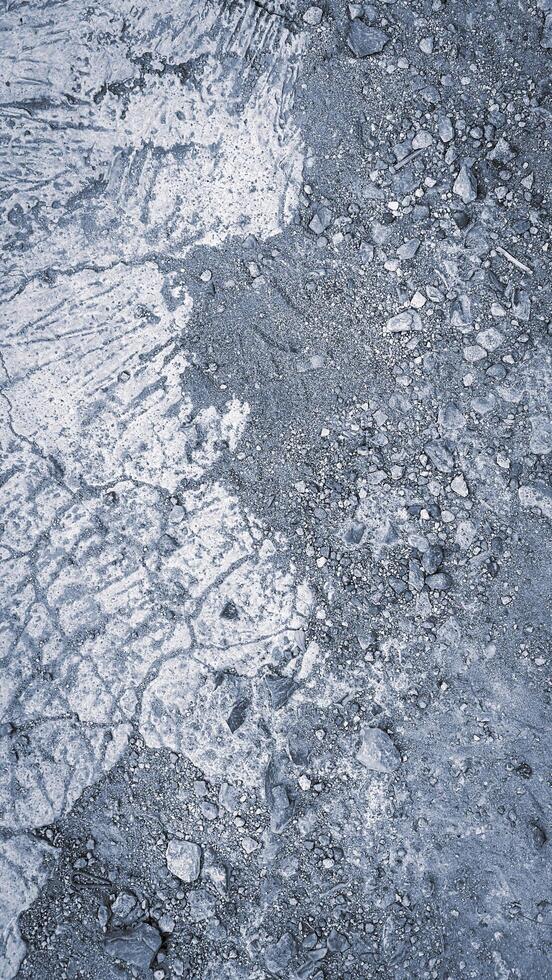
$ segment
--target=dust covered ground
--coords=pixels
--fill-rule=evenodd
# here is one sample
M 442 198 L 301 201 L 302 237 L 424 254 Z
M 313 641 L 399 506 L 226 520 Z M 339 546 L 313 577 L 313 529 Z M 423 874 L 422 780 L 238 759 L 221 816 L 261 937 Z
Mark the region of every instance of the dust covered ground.
M 551 0 L 319 0 L 104 0 L 4 0 L 0 17 L 0 166 L 2 225 L 0 367 L 2 659 L 0 665 L 0 977 L 4 980 L 269 980 L 464 980 L 544 980 L 552 962 L 550 723 L 549 673 L 552 523 L 552 324 L 550 256 L 552 67 Z

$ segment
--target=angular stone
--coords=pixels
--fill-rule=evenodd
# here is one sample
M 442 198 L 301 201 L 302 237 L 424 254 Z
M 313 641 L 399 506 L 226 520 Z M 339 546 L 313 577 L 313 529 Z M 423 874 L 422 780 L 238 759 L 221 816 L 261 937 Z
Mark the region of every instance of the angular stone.
M 431 461 L 438 471 L 443 473 L 450 472 L 453 466 L 454 460 L 453 456 L 444 440 L 440 439 L 436 439 L 428 442 L 424 445 L 424 450 Z
M 361 764 L 369 770 L 384 773 L 389 773 L 397 769 L 401 762 L 400 754 L 387 734 L 382 729 L 365 727 L 362 733 L 362 741 L 356 757 Z
M 166 852 L 166 859 L 169 870 L 182 881 L 186 883 L 190 883 L 196 880 L 200 876 L 202 850 L 198 844 L 191 842 L 178 839 L 174 839 L 169 842 Z
M 416 134 L 412 141 L 412 146 L 413 150 L 420 149 L 424 149 L 432 145 L 434 141 L 431 133 L 426 130 L 419 130 Z
M 454 131 L 451 120 L 448 116 L 445 116 L 440 119 L 438 126 L 439 135 L 441 140 L 446 143 L 450 142 L 454 137 Z
M 316 210 L 309 224 L 309 227 L 314 234 L 320 235 L 330 226 L 332 219 L 332 212 L 325 206 L 321 204 Z
M 548 50 L 552 49 L 552 13 L 548 13 L 545 18 L 541 38 L 541 45 L 544 49 Z
M 273 974 L 282 975 L 286 972 L 295 951 L 295 943 L 290 933 L 284 933 L 277 942 L 268 946 L 265 952 L 264 959 L 266 968 Z
M 161 935 L 155 927 L 147 923 L 141 923 L 131 929 L 113 930 L 106 939 L 106 948 L 110 955 L 142 970 L 148 970 L 162 943 Z
M 438 573 L 431 575 L 426 578 L 426 586 L 433 591 L 448 591 L 452 585 L 452 578 L 447 572 L 439 572 Z
M 478 344 L 488 351 L 494 351 L 503 343 L 504 339 L 503 335 L 494 327 L 491 327 L 486 330 L 479 332 L 476 336 Z
M 362 58 L 376 54 L 381 53 L 389 40 L 389 36 L 376 28 L 371 27 L 365 24 L 360 20 L 354 20 L 349 29 L 347 40 L 348 46 L 356 57 Z
M 542 415 L 537 415 L 530 419 L 532 431 L 529 440 L 529 450 L 536 455 L 548 455 L 552 450 L 552 419 Z
M 464 498 L 469 495 L 469 489 L 467 483 L 463 474 L 459 474 L 452 480 L 451 484 L 451 488 L 455 494 L 459 496 Z
M 478 191 L 477 180 L 470 169 L 463 165 L 460 170 L 453 186 L 453 193 L 462 199 L 464 204 L 469 204 L 476 200 Z
M 417 252 L 421 243 L 419 238 L 414 238 L 405 242 L 397 248 L 397 254 L 400 259 L 405 260 L 411 259 Z
M 422 323 L 419 314 L 410 310 L 406 310 L 388 319 L 385 325 L 385 333 L 403 333 L 421 329 Z
M 423 555 L 422 562 L 424 570 L 427 574 L 433 574 L 439 569 L 443 562 L 443 549 L 438 545 L 431 545 Z
M 541 481 L 537 481 L 532 485 L 521 486 L 518 491 L 519 500 L 523 507 L 534 508 L 538 509 L 545 518 L 552 519 L 552 487 Z
M 280 709 L 289 699 L 291 695 L 296 688 L 296 684 L 292 678 L 269 675 L 265 679 L 265 683 L 268 691 L 272 707 L 276 710 Z

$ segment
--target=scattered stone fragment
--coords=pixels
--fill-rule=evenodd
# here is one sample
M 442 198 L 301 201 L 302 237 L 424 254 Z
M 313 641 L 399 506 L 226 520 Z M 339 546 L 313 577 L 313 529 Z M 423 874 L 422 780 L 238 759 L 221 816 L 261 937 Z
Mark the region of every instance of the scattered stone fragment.
M 422 559 L 423 568 L 426 573 L 431 574 L 435 573 L 439 569 L 443 562 L 443 549 L 438 545 L 431 545 L 424 553 Z
M 439 137 L 443 142 L 448 143 L 454 139 L 454 129 L 450 117 L 444 116 L 439 119 L 438 127 Z
M 271 828 L 274 833 L 280 834 L 288 824 L 293 814 L 293 808 L 285 786 L 281 785 L 276 785 L 270 788 Z
M 158 930 L 153 925 L 143 922 L 133 928 L 111 930 L 106 939 L 106 949 L 112 957 L 122 960 L 140 970 L 148 970 L 161 946 L 162 938 Z
M 269 694 L 272 707 L 277 711 L 286 704 L 297 686 L 293 678 L 267 675 L 265 681 Z
M 359 58 L 363 58 L 380 53 L 382 52 L 389 39 L 388 35 L 376 28 L 367 25 L 357 18 L 350 25 L 347 37 L 347 44 L 355 56 Z
M 239 611 L 234 601 L 232 600 L 228 600 L 223 607 L 220 614 L 221 618 L 233 621 L 239 619 Z
M 439 592 L 444 591 L 448 591 L 452 585 L 452 579 L 449 573 L 441 571 L 426 577 L 426 584 L 430 590 Z
M 366 768 L 373 771 L 383 773 L 389 773 L 397 769 L 401 762 L 400 755 L 387 733 L 378 728 L 372 728 L 365 726 L 361 734 L 361 744 L 357 754 L 358 761 Z
M 310 26 L 317 26 L 322 21 L 323 11 L 320 7 L 313 5 L 306 10 L 303 14 L 302 18 L 305 23 Z
M 282 975 L 286 973 L 295 952 L 295 943 L 290 933 L 286 932 L 280 938 L 277 943 L 272 944 L 267 947 L 264 955 L 264 959 L 267 970 L 273 974 L 278 975 Z
M 397 254 L 401 260 L 408 260 L 414 257 L 418 251 L 421 243 L 420 239 L 414 238 L 409 240 L 397 248 Z
M 491 327 L 484 331 L 479 332 L 476 336 L 477 342 L 487 351 L 493 351 L 500 347 L 504 340 L 503 335 L 495 328 Z
M 420 330 L 422 329 L 422 324 L 419 315 L 411 310 L 407 310 L 395 315 L 388 319 L 385 325 L 385 333 L 403 333 Z
M 477 181 L 472 171 L 464 164 L 458 174 L 453 185 L 453 190 L 454 194 L 461 198 L 464 204 L 468 204 L 473 202 L 477 199 L 478 190 Z
M 216 910 L 216 899 L 206 888 L 197 888 L 190 890 L 187 894 L 187 913 L 191 921 L 195 923 L 204 922 L 213 918 Z
M 466 361 L 471 364 L 476 364 L 485 358 L 486 354 L 486 350 L 479 344 L 474 344 L 472 345 L 467 345 L 463 350 L 463 356 Z
M 501 163 L 509 163 L 514 157 L 511 147 L 504 137 L 501 136 L 496 143 L 492 150 L 487 155 L 488 159 L 494 162 Z
M 425 295 L 418 289 L 412 297 L 410 303 L 412 308 L 417 310 L 421 309 L 426 305 L 427 299 Z
M 193 882 L 199 878 L 201 867 L 201 847 L 195 843 L 178 839 L 171 839 L 167 847 L 166 854 L 167 865 L 170 871 L 183 882 L 188 883 Z
M 424 149 L 432 145 L 433 143 L 433 137 L 429 131 L 425 130 L 419 130 L 416 134 L 412 141 L 413 150 Z
M 536 415 L 531 418 L 531 434 L 529 440 L 529 448 L 532 453 L 541 456 L 547 456 L 552 450 L 552 418 L 544 415 Z
M 309 228 L 317 235 L 321 235 L 330 226 L 332 219 L 332 213 L 325 205 L 319 205 L 316 209 L 314 214 L 309 223 Z
M 520 487 L 518 493 L 520 502 L 523 507 L 532 508 L 539 511 L 545 517 L 552 520 L 552 487 L 542 481 L 538 481 L 531 485 L 524 485 Z
M 142 913 L 137 897 L 133 894 L 128 892 L 120 892 L 110 907 L 114 922 L 118 925 L 129 925 L 136 921 L 141 917 Z
M 451 488 L 456 495 L 466 498 L 469 494 L 469 489 L 463 474 L 458 474 L 451 482 Z
M 452 470 L 454 463 L 454 458 L 447 442 L 443 439 L 435 439 L 428 442 L 424 446 L 425 452 L 439 472 L 446 473 Z
M 545 13 L 544 21 L 541 36 L 541 46 L 546 50 L 552 49 L 552 10 L 549 9 L 550 5 L 549 0 L 543 0 L 539 4 L 539 6 Z

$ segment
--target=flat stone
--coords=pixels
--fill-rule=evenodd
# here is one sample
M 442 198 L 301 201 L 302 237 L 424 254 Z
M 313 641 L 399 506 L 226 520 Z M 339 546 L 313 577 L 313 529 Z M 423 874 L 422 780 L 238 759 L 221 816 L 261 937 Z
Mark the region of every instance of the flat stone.
M 397 254 L 400 259 L 405 260 L 412 259 L 420 247 L 421 241 L 417 238 L 412 238 L 405 242 L 397 248 Z
M 469 494 L 469 489 L 463 474 L 460 474 L 454 478 L 451 483 L 451 488 L 456 495 L 466 498 Z
M 162 943 L 161 935 L 155 927 L 147 923 L 142 923 L 130 929 L 113 930 L 106 939 L 106 948 L 110 955 L 142 970 L 149 969 Z
M 552 450 L 552 419 L 541 414 L 530 419 L 532 431 L 529 440 L 529 450 L 536 455 L 548 455 Z
M 542 481 L 538 481 L 533 484 L 521 486 L 518 491 L 519 500 L 522 506 L 525 507 L 538 509 L 545 518 L 552 519 L 552 487 Z
M 309 227 L 314 234 L 321 235 L 330 226 L 332 219 L 332 213 L 326 206 L 321 205 L 316 208 L 314 215 L 309 223 Z
M 287 970 L 295 951 L 295 943 L 290 933 L 284 933 L 277 942 L 268 946 L 265 952 L 264 957 L 266 967 L 272 974 L 282 975 Z
M 491 327 L 486 330 L 480 331 L 476 336 L 477 342 L 487 351 L 491 352 L 497 349 L 504 342 L 504 337 L 495 327 Z
M 453 456 L 445 441 L 441 439 L 437 439 L 427 442 L 424 446 L 424 450 L 431 461 L 438 471 L 443 473 L 450 472 L 453 466 L 454 460 Z

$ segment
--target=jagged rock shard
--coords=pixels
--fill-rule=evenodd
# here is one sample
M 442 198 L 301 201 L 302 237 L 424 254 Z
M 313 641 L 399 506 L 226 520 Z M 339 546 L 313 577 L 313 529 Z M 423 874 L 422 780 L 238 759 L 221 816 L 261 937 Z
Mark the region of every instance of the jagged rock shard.
M 364 767 L 372 771 L 382 773 L 390 773 L 397 769 L 401 762 L 401 757 L 387 733 L 380 729 L 365 727 L 362 733 L 361 745 L 357 752 L 357 759 Z
M 453 186 L 453 190 L 454 194 L 460 197 L 464 204 L 469 204 L 476 200 L 478 193 L 478 188 L 477 181 L 472 171 L 464 164 L 460 170 Z
M 382 31 L 364 24 L 361 20 L 355 20 L 351 25 L 347 37 L 347 44 L 356 57 L 362 58 L 381 53 L 390 38 Z
M 168 843 L 166 854 L 167 865 L 170 871 L 183 882 L 188 883 L 195 881 L 199 877 L 201 868 L 201 857 L 202 853 L 201 848 L 198 844 L 184 840 L 174 839 Z

